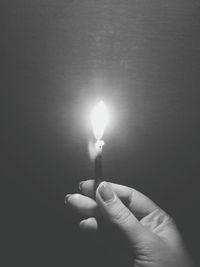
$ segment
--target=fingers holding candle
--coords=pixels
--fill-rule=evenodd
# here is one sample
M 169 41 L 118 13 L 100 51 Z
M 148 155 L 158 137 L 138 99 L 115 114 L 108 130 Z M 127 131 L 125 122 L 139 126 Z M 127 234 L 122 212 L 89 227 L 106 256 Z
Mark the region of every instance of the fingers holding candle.
M 126 186 L 113 183 L 109 183 L 107 182 L 111 188 L 117 195 L 126 205 L 134 214 L 137 218 L 141 218 L 147 215 L 153 211 L 157 209 L 160 209 L 155 203 L 146 196 L 140 192 L 132 188 Z M 82 181 L 79 186 L 79 188 L 83 194 L 89 197 L 92 197 L 93 195 L 94 190 L 95 186 L 95 181 L 93 180 L 85 180 L 87 181 Z
M 147 197 L 138 191 L 129 187 L 117 184 L 111 183 L 106 182 L 113 191 L 119 198 L 122 202 L 133 214 L 138 220 L 140 220 L 155 210 L 161 210 L 156 204 Z M 79 186 L 80 192 L 85 195 L 77 194 L 73 194 L 67 195 L 67 199 L 66 204 L 72 208 L 77 213 L 86 217 L 90 217 L 101 218 L 102 214 L 96 201 L 92 198 L 93 196 L 95 185 L 95 180 L 88 180 L 80 182 Z M 83 220 L 84 226 L 81 222 L 81 229 L 85 227 L 86 223 L 86 228 L 90 226 L 90 220 L 88 221 Z
M 80 190 L 86 195 L 76 194 L 67 194 L 65 203 L 72 207 L 78 213 L 88 218 L 81 221 L 80 224 L 80 229 L 84 231 L 96 231 L 98 227 L 97 221 L 99 220 L 101 215 L 106 221 L 110 222 L 110 227 L 115 227 L 124 234 L 126 240 L 132 250 L 134 258 L 134 265 L 146 266 L 147 262 L 151 266 L 171 266 L 175 267 L 180 266 L 193 266 L 191 262 L 175 224 L 171 218 L 147 197 L 136 190 L 125 186 L 104 182 L 100 183 L 96 192 L 96 198 L 95 200 L 90 197 L 93 193 L 95 181 L 88 180 L 84 182 L 80 183 Z M 138 214 L 140 219 L 135 215 Z

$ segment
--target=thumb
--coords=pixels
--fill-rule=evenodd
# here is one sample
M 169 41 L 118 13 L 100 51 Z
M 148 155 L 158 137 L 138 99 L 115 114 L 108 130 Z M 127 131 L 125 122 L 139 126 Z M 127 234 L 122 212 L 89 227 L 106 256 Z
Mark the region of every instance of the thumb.
M 122 232 L 131 244 L 131 245 L 136 246 L 140 243 L 147 239 L 148 235 L 149 237 L 149 232 L 143 227 L 137 219 L 131 212 L 121 201 L 115 193 L 111 188 L 108 183 L 104 182 L 102 182 L 97 189 L 96 194 L 96 200 L 100 209 L 101 213 L 103 214 L 104 218 L 111 222 L 112 224 L 116 225 L 118 229 Z

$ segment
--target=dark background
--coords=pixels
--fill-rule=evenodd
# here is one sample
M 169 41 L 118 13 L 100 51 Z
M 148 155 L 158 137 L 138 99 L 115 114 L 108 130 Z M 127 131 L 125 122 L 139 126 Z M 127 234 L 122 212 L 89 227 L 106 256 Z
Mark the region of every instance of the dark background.
M 200 197 L 199 192 L 199 151 L 200 147 L 199 134 L 200 37 L 200 1 L 182 0 L 165 1 L 121 0 L 73 0 L 33 0 L 1 1 L 1 77 L 0 87 L 1 91 L 0 105 L 1 127 L 1 160 L 2 202 L 5 206 L 1 215 L 5 261 L 3 266 L 129 266 L 124 257 L 126 247 L 118 248 L 114 239 L 107 242 L 107 228 L 103 229 L 102 234 L 95 236 L 81 234 L 77 228 L 79 217 L 65 207 L 63 201 L 65 194 L 78 191 L 78 181 L 93 177 L 93 166 L 88 155 L 87 146 L 90 134 L 87 124 L 88 109 L 99 99 L 104 99 L 110 108 L 113 118 L 105 137 L 106 145 L 104 151 L 104 174 L 106 179 L 133 187 L 146 194 L 174 217 L 184 238 L 192 257 L 198 262 L 200 229 L 199 210 Z

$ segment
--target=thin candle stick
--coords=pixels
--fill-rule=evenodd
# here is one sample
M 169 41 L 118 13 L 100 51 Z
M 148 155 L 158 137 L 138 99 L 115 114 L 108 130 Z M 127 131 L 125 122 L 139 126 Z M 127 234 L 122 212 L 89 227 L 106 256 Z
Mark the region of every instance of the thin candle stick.
M 95 158 L 94 165 L 95 182 L 95 193 L 96 191 L 96 190 L 100 183 L 102 182 L 103 178 L 103 166 L 102 162 L 103 160 L 102 156 L 103 146 L 104 142 L 102 140 L 98 140 L 96 144 L 97 154 Z

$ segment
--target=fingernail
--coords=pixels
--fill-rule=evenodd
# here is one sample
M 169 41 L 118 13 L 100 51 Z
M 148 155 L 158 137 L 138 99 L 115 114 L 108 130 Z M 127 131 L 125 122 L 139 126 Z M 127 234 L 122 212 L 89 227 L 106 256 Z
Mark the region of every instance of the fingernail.
M 113 192 L 109 186 L 106 182 L 102 182 L 104 183 L 101 183 L 98 189 L 98 191 L 100 195 L 104 202 L 108 202 L 113 200 L 115 197 L 114 193 Z
M 64 199 L 64 203 L 67 204 L 69 197 L 73 194 L 67 194 Z
M 79 184 L 79 190 L 81 191 L 82 190 L 82 186 L 84 182 L 85 181 L 81 181 Z

